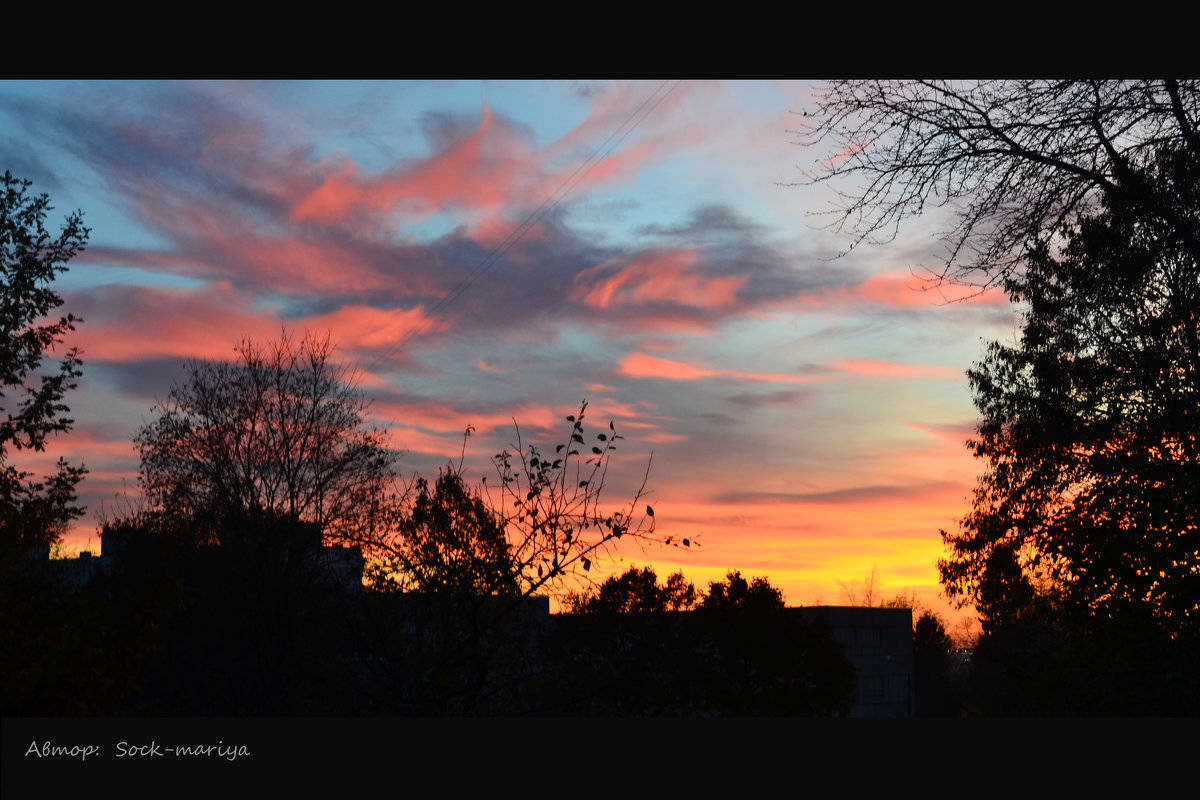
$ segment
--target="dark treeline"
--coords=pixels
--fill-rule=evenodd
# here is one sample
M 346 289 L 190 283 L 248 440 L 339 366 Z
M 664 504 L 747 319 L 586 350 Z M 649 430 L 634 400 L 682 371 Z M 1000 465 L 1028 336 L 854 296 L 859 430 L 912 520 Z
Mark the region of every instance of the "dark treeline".
M 112 714 L 117 715 L 832 715 L 848 713 L 856 675 L 825 623 L 800 619 L 770 590 L 765 603 L 736 572 L 687 610 L 671 611 L 666 603 L 616 610 L 597 605 L 605 590 L 577 597 L 577 612 L 549 615 L 547 599 L 517 595 L 372 591 L 361 586 L 361 558 L 349 548 L 323 547 L 313 525 L 248 519 L 250 536 L 214 547 L 144 528 L 112 527 L 105 532 L 106 557 L 42 562 L 21 572 L 41 581 L 24 587 L 38 603 L 24 610 L 27 635 L 8 639 L 20 668 L 5 685 L 5 713 L 36 715 Z

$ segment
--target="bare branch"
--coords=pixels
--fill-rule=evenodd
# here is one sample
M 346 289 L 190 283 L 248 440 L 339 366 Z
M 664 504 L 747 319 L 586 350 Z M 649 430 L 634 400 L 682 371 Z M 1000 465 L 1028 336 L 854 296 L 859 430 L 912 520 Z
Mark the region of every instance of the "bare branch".
M 1164 204 L 1135 177 L 1165 144 L 1180 143 L 1198 151 L 1194 123 L 1200 94 L 1194 81 L 837 81 L 825 86 L 814 112 L 804 112 L 805 127 L 795 132 L 806 148 L 824 144 L 833 152 L 805 171 L 802 185 L 830 183 L 841 203 L 832 212 L 828 228 L 851 235 L 849 249 L 894 238 L 905 220 L 921 215 L 927 206 L 952 208 L 958 223 L 943 235 L 948 249 L 943 278 L 976 286 L 995 285 L 1014 269 L 1028 247 L 1060 239 L 1075 219 L 1094 207 L 1100 191 L 1118 194 L 1191 237 L 1192 221 L 1182 210 Z M 1186 244 L 1200 254 L 1193 237 Z

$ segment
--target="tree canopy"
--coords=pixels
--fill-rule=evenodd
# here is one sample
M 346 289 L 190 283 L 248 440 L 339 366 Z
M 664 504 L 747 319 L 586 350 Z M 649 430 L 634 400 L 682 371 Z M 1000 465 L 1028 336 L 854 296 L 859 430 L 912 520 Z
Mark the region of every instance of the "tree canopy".
M 418 478 L 412 490 L 413 496 L 410 507 L 398 519 L 391 574 L 399 581 L 400 588 L 427 594 L 512 595 L 520 591 L 519 573 L 502 519 L 475 493 L 465 485 L 461 472 L 448 468 L 441 472 L 432 490 L 425 479 Z
M 89 233 L 78 210 L 69 216 L 55 238 L 44 227 L 51 206 L 49 196 L 29 194 L 30 181 L 15 178 L 7 170 L 0 179 L 0 400 L 0 536 L 6 551 L 55 543 L 66 523 L 84 513 L 75 503 L 75 487 L 86 471 L 59 459 L 56 473 L 38 481 L 10 462 L 10 450 L 44 451 L 48 437 L 69 431 L 73 423 L 63 399 L 68 390 L 76 388 L 81 366 L 80 351 L 75 348 L 68 349 L 51 374 L 40 372 L 47 354 L 57 348 L 81 320 L 69 313 L 54 320 L 50 315 L 64 302 L 50 285 L 75 255 L 85 247 Z
M 742 577 L 740 571 L 728 571 L 725 581 L 710 582 L 709 590 L 700 603 L 700 609 L 722 611 L 726 610 L 761 611 L 785 608 L 782 592 L 771 584 L 766 577 L 756 577 L 749 581 Z
M 576 613 L 640 613 L 691 610 L 697 605 L 697 593 L 694 585 L 686 580 L 682 572 L 678 571 L 669 576 L 665 584 L 659 584 L 656 573 L 652 567 L 641 568 L 630 567 L 624 574 L 607 577 L 594 592 L 575 594 L 568 597 L 565 604 L 568 611 Z
M 1186 234 L 1160 216 L 1146 216 L 1142 204 L 1123 192 L 1105 191 L 1099 210 L 1077 222 L 1059 256 L 1043 245 L 1030 251 L 1023 270 L 1008 275 L 1004 287 L 1025 316 L 1017 344 L 991 343 L 984 359 L 968 375 L 983 420 L 969 447 L 987 466 L 959 532 L 944 535 L 952 553 L 938 565 L 949 593 L 977 603 L 986 620 L 1013 616 L 1039 592 L 1052 592 L 1060 610 L 1093 617 L 1145 616 L 1171 632 L 1196 631 L 1200 620 L 1200 312 L 1200 264 Z M 1200 156 L 1190 148 L 1161 146 L 1155 161 L 1136 177 L 1183 217 L 1200 210 Z

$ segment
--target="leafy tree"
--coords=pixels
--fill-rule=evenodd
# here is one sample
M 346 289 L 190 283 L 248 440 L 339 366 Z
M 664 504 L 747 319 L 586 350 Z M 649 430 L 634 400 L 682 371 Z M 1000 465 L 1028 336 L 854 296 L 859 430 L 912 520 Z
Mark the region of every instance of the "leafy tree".
M 686 580 L 680 571 L 669 576 L 665 585 L 660 585 L 654 570 L 650 566 L 639 570 L 635 567 L 631 567 L 620 576 L 609 576 L 594 592 L 569 595 L 565 602 L 566 610 L 575 613 L 637 613 L 692 610 L 696 605 L 697 595 L 694 585 Z
M 263 348 L 246 339 L 235 348 L 236 362 L 189 362 L 186 380 L 173 386 L 167 400 L 154 408 L 155 418 L 140 431 L 135 441 L 141 457 L 141 483 L 154 509 L 201 527 L 201 534 L 215 536 L 245 528 L 243 521 L 288 519 L 316 524 L 326 536 L 353 542 L 367 538 L 389 524 L 396 453 L 388 447 L 384 430 L 367 426 L 368 402 L 352 382 L 349 367 L 334 361 L 331 341 L 308 334 L 298 343 L 286 333 Z
M 424 478 L 417 479 L 410 508 L 398 519 L 397 540 L 387 573 L 400 582 L 397 588 L 429 594 L 490 595 L 512 595 L 520 592 L 519 575 L 501 518 L 465 485 L 460 471 L 448 468 L 441 472 L 432 491 Z
M 48 546 L 58 541 L 66 524 L 84 512 L 75 503 L 75 487 L 86 472 L 59 459 L 56 473 L 39 481 L 9 462 L 10 450 L 44 451 L 48 437 L 69 431 L 73 422 L 63 401 L 66 392 L 76 387 L 81 365 L 79 349 L 68 349 L 52 374 L 40 373 L 46 354 L 57 347 L 80 319 L 68 313 L 54 321 L 47 318 L 63 303 L 50 284 L 85 245 L 89 234 L 78 211 L 68 216 L 57 238 L 45 230 L 45 219 L 51 208 L 49 196 L 29 194 L 30 181 L 16 178 L 6 171 L 0 181 L 0 383 L 0 538 L 5 553 L 12 556 L 35 546 Z
M 943 535 L 952 552 L 939 565 L 948 593 L 979 604 L 986 622 L 1016 618 L 1041 595 L 1052 597 L 1058 614 L 1080 619 L 1144 618 L 1173 634 L 1200 631 L 1200 350 L 1200 261 L 1174 224 L 1146 217 L 1126 193 L 1108 192 L 1100 209 L 1072 230 L 1059 257 L 1043 246 L 1031 251 L 1024 270 L 1005 279 L 1005 290 L 1025 311 L 1020 340 L 1014 347 L 992 342 L 983 361 L 967 374 L 983 419 L 969 448 L 988 465 L 957 533 Z M 1152 185 L 1160 202 L 1190 212 L 1200 208 L 1200 158 L 1188 148 L 1159 150 L 1159 160 L 1138 179 Z
M 954 688 L 951 681 L 952 655 L 954 651 L 954 645 L 940 616 L 930 611 L 924 611 L 913 624 L 913 666 L 916 702 L 916 712 L 918 716 L 940 716 L 954 713 Z
M 1180 250 L 1200 259 L 1196 222 L 1200 209 L 1174 204 L 1157 192 L 1153 177 L 1145 171 L 1165 147 L 1200 157 L 1200 82 L 1169 80 L 1001 81 L 834 81 L 818 93 L 815 111 L 805 113 L 799 141 L 809 147 L 823 142 L 833 151 L 805 174 L 807 183 L 829 182 L 839 188 L 840 204 L 831 211 L 833 228 L 854 234 L 852 247 L 866 241 L 890 241 L 906 219 L 918 216 L 930 205 L 951 208 L 958 221 L 945 237 L 950 250 L 943 276 L 995 283 L 1018 268 L 1030 243 L 1048 243 L 1069 230 L 1075 218 L 1097 202 L 1102 192 L 1122 203 L 1132 215 L 1178 234 Z
M 782 593 L 779 589 L 771 585 L 766 577 L 755 577 L 749 583 L 742 577 L 740 571 L 729 571 L 724 581 L 711 582 L 708 593 L 700 602 L 700 609 L 720 611 L 732 610 L 759 611 L 784 608 L 785 604 Z

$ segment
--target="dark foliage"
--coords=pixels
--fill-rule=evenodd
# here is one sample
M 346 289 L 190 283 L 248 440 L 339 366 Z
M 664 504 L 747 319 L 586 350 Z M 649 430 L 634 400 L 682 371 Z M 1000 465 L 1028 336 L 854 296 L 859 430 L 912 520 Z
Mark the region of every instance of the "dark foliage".
M 50 375 L 40 371 L 47 354 L 57 348 L 80 320 L 70 313 L 55 320 L 50 316 L 63 302 L 50 285 L 75 255 L 85 247 L 89 233 L 78 211 L 68 216 L 57 238 L 45 230 L 45 219 L 52 208 L 48 195 L 30 196 L 31 182 L 14 178 L 7 170 L 0 179 L 0 398 L 0 559 L 20 558 L 33 549 L 46 548 L 58 541 L 66 524 L 84 513 L 75 503 L 75 487 L 86 471 L 59 459 L 57 473 L 37 481 L 10 462 L 11 450 L 44 450 L 48 437 L 69 431 L 73 423 L 63 399 L 80 378 L 80 352 L 74 348 L 67 351 Z
M 1127 616 L 1149 620 L 1169 633 L 1195 632 L 1200 618 L 1200 296 L 1200 263 L 1181 247 L 1177 232 L 1148 222 L 1118 196 L 1110 196 L 1101 212 L 1081 222 L 1059 258 L 1040 248 L 1031 254 L 1026 270 L 1005 281 L 1010 297 L 1026 311 L 1020 342 L 1012 347 L 993 342 L 985 360 L 968 374 L 983 420 L 970 447 L 988 466 L 959 533 L 945 535 L 952 554 L 939 565 L 948 591 L 976 602 L 986 621 L 1015 616 L 1036 590 L 1054 594 L 1061 613 L 1081 620 Z M 1187 155 L 1164 152 L 1153 176 L 1159 195 L 1181 206 L 1200 207 L 1198 164 Z
M 517 564 L 502 521 L 485 503 L 483 499 L 465 486 L 460 472 L 448 468 L 440 474 L 432 491 L 424 478 L 417 479 L 410 508 L 398 521 L 396 534 L 398 538 L 394 553 L 398 577 L 404 590 L 430 594 L 487 595 L 514 595 L 520 593 L 520 578 Z
M 566 610 L 572 613 L 638 613 L 691 610 L 697 604 L 697 593 L 694 585 L 686 580 L 681 572 L 677 572 L 668 577 L 665 585 L 660 585 L 653 569 L 649 567 L 639 570 L 634 566 L 622 574 L 606 578 L 593 593 L 574 594 L 568 597 L 565 603 Z
M 959 710 L 961 688 L 958 684 L 953 657 L 954 645 L 940 617 L 926 610 L 914 623 L 913 636 L 913 658 L 914 686 L 917 716 L 954 716 Z
M 739 570 L 727 573 L 726 580 L 710 583 L 709 592 L 701 601 L 700 608 L 712 611 L 741 610 L 746 611 L 765 612 L 784 608 L 785 604 L 781 591 L 771 585 L 765 577 L 757 577 L 748 583 L 741 575 Z

